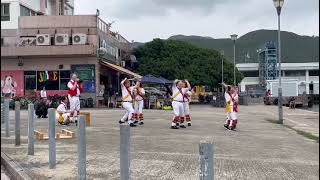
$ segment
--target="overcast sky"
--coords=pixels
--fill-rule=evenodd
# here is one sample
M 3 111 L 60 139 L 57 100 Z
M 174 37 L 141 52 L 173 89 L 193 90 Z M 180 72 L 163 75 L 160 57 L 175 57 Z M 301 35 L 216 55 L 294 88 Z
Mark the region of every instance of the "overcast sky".
M 96 14 L 96 9 L 100 9 L 100 17 L 107 22 L 116 21 L 112 26 L 112 31 L 117 31 L 130 41 L 132 40 L 142 42 L 150 41 L 154 38 L 161 38 L 165 39 L 173 35 L 181 34 L 186 35 L 190 35 L 209 36 L 215 38 L 229 38 L 229 35 L 235 33 L 241 36 L 251 31 L 261 29 L 277 29 L 277 15 L 272 0 L 75 0 L 75 14 Z M 314 35 L 319 36 L 319 0 L 285 0 L 281 15 L 281 29 L 303 35 Z

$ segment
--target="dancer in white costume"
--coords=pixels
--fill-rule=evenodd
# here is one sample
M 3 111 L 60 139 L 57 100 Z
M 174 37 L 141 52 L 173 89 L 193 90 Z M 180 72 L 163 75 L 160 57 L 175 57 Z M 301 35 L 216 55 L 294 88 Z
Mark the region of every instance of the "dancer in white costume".
M 188 88 L 189 86 L 189 89 L 185 94 L 184 111 L 184 117 L 186 121 L 188 126 L 191 126 L 191 120 L 190 107 L 191 97 L 194 92 L 193 91 L 190 87 L 190 85 L 188 81 L 186 80 L 183 81 L 184 84 L 184 88 Z
M 70 116 L 73 121 L 77 122 L 77 117 L 79 116 L 80 110 L 80 98 L 79 100 L 80 94 L 80 87 L 78 83 L 79 83 L 79 78 L 78 80 L 76 73 L 72 74 L 71 79 L 68 83 L 67 86 L 69 88 L 68 92 L 68 96 L 70 104 L 70 109 L 71 113 Z
M 70 115 L 71 115 L 70 111 L 67 110 L 68 99 L 67 97 L 63 97 L 63 99 L 62 99 L 60 104 L 57 108 L 56 113 L 56 118 L 57 122 L 64 125 L 68 125 L 70 122 Z
M 233 87 L 233 89 L 231 86 L 224 84 L 223 85 L 225 89 L 226 110 L 227 116 L 226 123 L 225 121 L 224 127 L 228 129 L 233 130 L 235 129 L 238 121 L 237 112 L 238 114 L 238 89 L 237 87 Z
M 132 94 L 132 89 L 133 91 L 134 86 L 131 86 L 130 88 L 130 79 L 125 78 L 125 79 L 121 81 L 122 99 L 122 105 L 123 107 L 126 111 L 124 115 L 119 122 L 119 124 L 125 123 L 125 122 L 128 118 L 128 123 L 131 127 L 135 127 L 136 126 L 133 121 L 133 115 L 134 111 L 132 103 L 133 103 L 134 97 Z
M 171 126 L 172 129 L 186 128 L 183 123 L 184 123 L 184 102 L 186 101 L 185 97 L 185 93 L 190 89 L 190 85 L 188 85 L 188 88 L 183 88 L 183 82 L 180 80 L 175 80 L 172 89 L 173 94 L 172 99 L 173 99 L 172 104 L 174 115 L 173 120 Z
M 137 80 L 135 87 L 135 94 L 134 111 L 134 117 L 136 121 L 139 121 L 139 125 L 143 125 L 144 124 L 143 120 L 144 120 L 142 109 L 143 111 L 144 102 L 144 98 L 145 92 L 144 88 L 143 88 L 140 80 Z

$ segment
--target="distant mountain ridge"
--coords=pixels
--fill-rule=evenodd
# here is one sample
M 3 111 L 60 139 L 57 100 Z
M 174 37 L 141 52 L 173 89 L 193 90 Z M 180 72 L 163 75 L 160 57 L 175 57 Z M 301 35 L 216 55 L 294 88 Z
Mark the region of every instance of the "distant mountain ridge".
M 302 36 L 294 33 L 285 31 L 281 31 L 281 44 L 282 62 L 292 63 L 313 62 L 319 62 L 319 37 L 306 36 Z M 275 42 L 277 44 L 277 30 L 257 30 L 248 33 L 238 38 L 236 42 L 236 63 L 253 62 L 258 62 L 257 54 L 257 50 L 263 47 L 266 42 L 271 41 Z M 214 49 L 218 51 L 224 51 L 224 54 L 228 60 L 233 61 L 233 41 L 229 38 L 216 39 L 209 37 L 205 37 L 193 35 L 191 36 L 180 35 L 176 35 L 168 38 L 168 40 L 177 40 L 189 43 L 199 47 L 205 48 Z M 138 47 L 144 44 L 144 43 L 135 42 L 132 44 L 134 48 Z

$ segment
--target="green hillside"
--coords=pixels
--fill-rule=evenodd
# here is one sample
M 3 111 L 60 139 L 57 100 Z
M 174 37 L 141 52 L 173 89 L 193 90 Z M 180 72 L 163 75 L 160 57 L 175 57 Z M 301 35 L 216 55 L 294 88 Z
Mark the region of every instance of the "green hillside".
M 281 31 L 282 62 L 312 62 L 319 61 L 319 37 L 301 36 L 291 32 Z M 264 43 L 268 41 L 272 41 L 277 42 L 277 30 L 256 30 L 248 33 L 238 38 L 236 42 L 236 63 L 249 62 L 257 62 L 257 49 L 263 47 Z M 216 39 L 208 37 L 176 35 L 167 39 L 183 41 L 190 43 L 199 47 L 213 49 L 219 51 L 223 50 L 227 59 L 233 62 L 233 43 L 230 38 L 220 39 Z M 144 44 L 142 43 L 134 43 L 133 46 L 136 47 Z M 250 56 L 245 56 L 248 54 Z

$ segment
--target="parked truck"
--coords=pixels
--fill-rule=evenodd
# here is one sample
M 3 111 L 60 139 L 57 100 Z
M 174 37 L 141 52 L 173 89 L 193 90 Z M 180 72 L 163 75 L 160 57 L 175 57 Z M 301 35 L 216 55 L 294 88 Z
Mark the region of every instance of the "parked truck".
M 281 83 L 282 91 L 282 104 L 286 106 L 290 106 L 290 102 L 295 102 L 293 103 L 297 106 L 301 106 L 305 107 L 308 106 L 309 99 L 307 95 L 305 93 L 303 94 L 299 94 L 298 87 L 298 80 L 294 79 L 286 79 Z M 269 95 L 266 94 L 264 98 L 264 104 L 269 105 L 274 104 L 278 104 L 278 96 L 279 80 L 268 80 L 267 83 L 267 90 L 271 90 Z

